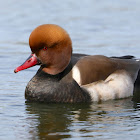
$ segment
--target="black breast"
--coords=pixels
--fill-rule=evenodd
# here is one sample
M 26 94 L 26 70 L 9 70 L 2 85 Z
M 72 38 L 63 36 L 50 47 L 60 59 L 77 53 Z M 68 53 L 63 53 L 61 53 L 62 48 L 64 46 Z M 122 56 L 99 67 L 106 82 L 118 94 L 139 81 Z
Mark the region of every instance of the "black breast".
M 80 87 L 72 77 L 71 74 L 70 69 L 71 71 L 71 66 L 68 66 L 66 70 L 61 73 L 57 75 L 50 75 L 46 73 L 41 70 L 39 70 L 36 74 L 29 82 L 26 88 L 25 93 L 25 98 L 30 101 L 48 102 L 62 102 L 66 103 L 71 102 L 69 103 L 82 102 L 90 102 L 91 100 L 89 94 Z

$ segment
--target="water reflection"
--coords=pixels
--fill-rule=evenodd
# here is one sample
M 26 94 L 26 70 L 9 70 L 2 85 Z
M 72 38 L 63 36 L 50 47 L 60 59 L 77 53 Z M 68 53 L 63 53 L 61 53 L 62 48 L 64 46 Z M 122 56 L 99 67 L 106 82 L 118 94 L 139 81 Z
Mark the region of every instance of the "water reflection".
M 39 138 L 50 138 L 54 139 L 55 138 L 59 138 L 60 136 L 64 138 L 70 137 L 70 134 L 68 134 L 69 130 L 69 126 L 71 125 L 72 118 L 70 117 L 75 116 L 75 113 L 72 111 L 77 111 L 82 108 L 79 106 L 64 104 L 50 104 L 32 103 L 28 103 L 27 101 L 26 106 L 26 110 L 28 114 L 33 114 L 36 116 L 38 116 L 38 122 L 39 122 L 37 126 L 36 127 L 36 131 Z M 63 133 L 63 136 L 60 135 L 62 135 L 61 132 Z M 86 106 L 89 107 L 89 105 Z M 66 135 L 64 134 L 67 133 Z
M 132 108 L 133 104 L 133 103 L 130 98 L 125 100 L 119 100 L 106 102 L 99 104 L 50 104 L 32 103 L 26 102 L 26 113 L 27 113 L 29 117 L 27 118 L 28 122 L 29 123 L 30 123 L 34 122 L 32 127 L 29 128 L 29 132 L 32 137 L 35 138 L 44 139 L 42 138 L 49 139 L 74 138 L 86 137 L 90 138 L 91 137 L 96 137 L 94 136 L 101 138 L 105 137 L 107 138 L 111 135 L 117 138 L 118 135 L 115 135 L 115 133 L 120 133 L 121 136 L 122 133 L 126 133 L 129 131 L 134 131 L 136 124 L 131 123 L 133 120 L 135 123 L 135 118 L 136 116 L 138 120 L 137 108 L 136 110 Z M 111 134 L 108 136 L 107 131 Z M 140 122 L 140 117 L 139 120 Z

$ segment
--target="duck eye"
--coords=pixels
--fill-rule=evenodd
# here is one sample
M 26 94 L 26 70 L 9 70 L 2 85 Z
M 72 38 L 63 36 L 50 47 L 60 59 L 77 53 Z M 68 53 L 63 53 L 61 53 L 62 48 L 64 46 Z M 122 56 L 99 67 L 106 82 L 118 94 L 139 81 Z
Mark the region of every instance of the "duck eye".
M 44 47 L 43 50 L 45 51 L 49 48 L 46 47 Z

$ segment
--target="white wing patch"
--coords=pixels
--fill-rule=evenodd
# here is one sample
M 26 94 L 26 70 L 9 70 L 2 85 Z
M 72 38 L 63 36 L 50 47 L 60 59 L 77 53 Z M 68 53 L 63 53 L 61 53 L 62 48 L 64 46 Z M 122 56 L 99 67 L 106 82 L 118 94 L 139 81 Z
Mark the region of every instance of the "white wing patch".
M 130 76 L 126 71 L 122 70 L 118 70 L 109 76 L 103 81 L 93 82 L 93 83 L 81 86 L 83 88 L 86 90 L 87 90 L 91 97 L 92 101 L 104 101 L 112 99 L 116 99 L 125 98 L 133 95 L 133 91 L 134 85 L 132 80 Z
M 80 85 L 81 85 L 81 76 L 79 68 L 76 66 L 74 66 L 72 70 L 72 76 L 75 81 Z

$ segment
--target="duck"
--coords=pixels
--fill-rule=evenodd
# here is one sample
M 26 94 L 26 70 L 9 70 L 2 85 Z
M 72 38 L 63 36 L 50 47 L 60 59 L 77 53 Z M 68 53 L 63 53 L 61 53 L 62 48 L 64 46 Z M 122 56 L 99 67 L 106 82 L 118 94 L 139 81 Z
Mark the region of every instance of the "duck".
M 28 83 L 25 90 L 25 99 L 28 101 L 42 102 L 51 103 L 75 103 L 94 102 L 105 101 L 109 100 L 126 98 L 132 96 L 135 87 L 134 85 L 139 75 L 140 63 L 140 59 L 136 59 L 132 56 L 113 57 L 109 57 L 102 55 L 90 55 L 84 54 L 72 53 L 72 42 L 70 37 L 66 30 L 59 26 L 54 24 L 44 24 L 35 28 L 31 33 L 29 39 L 29 45 L 31 50 L 31 54 L 27 60 L 21 65 L 17 67 L 14 71 L 16 73 L 22 70 L 38 65 L 41 65 L 38 71 Z M 139 81 L 136 86 L 138 87 Z

